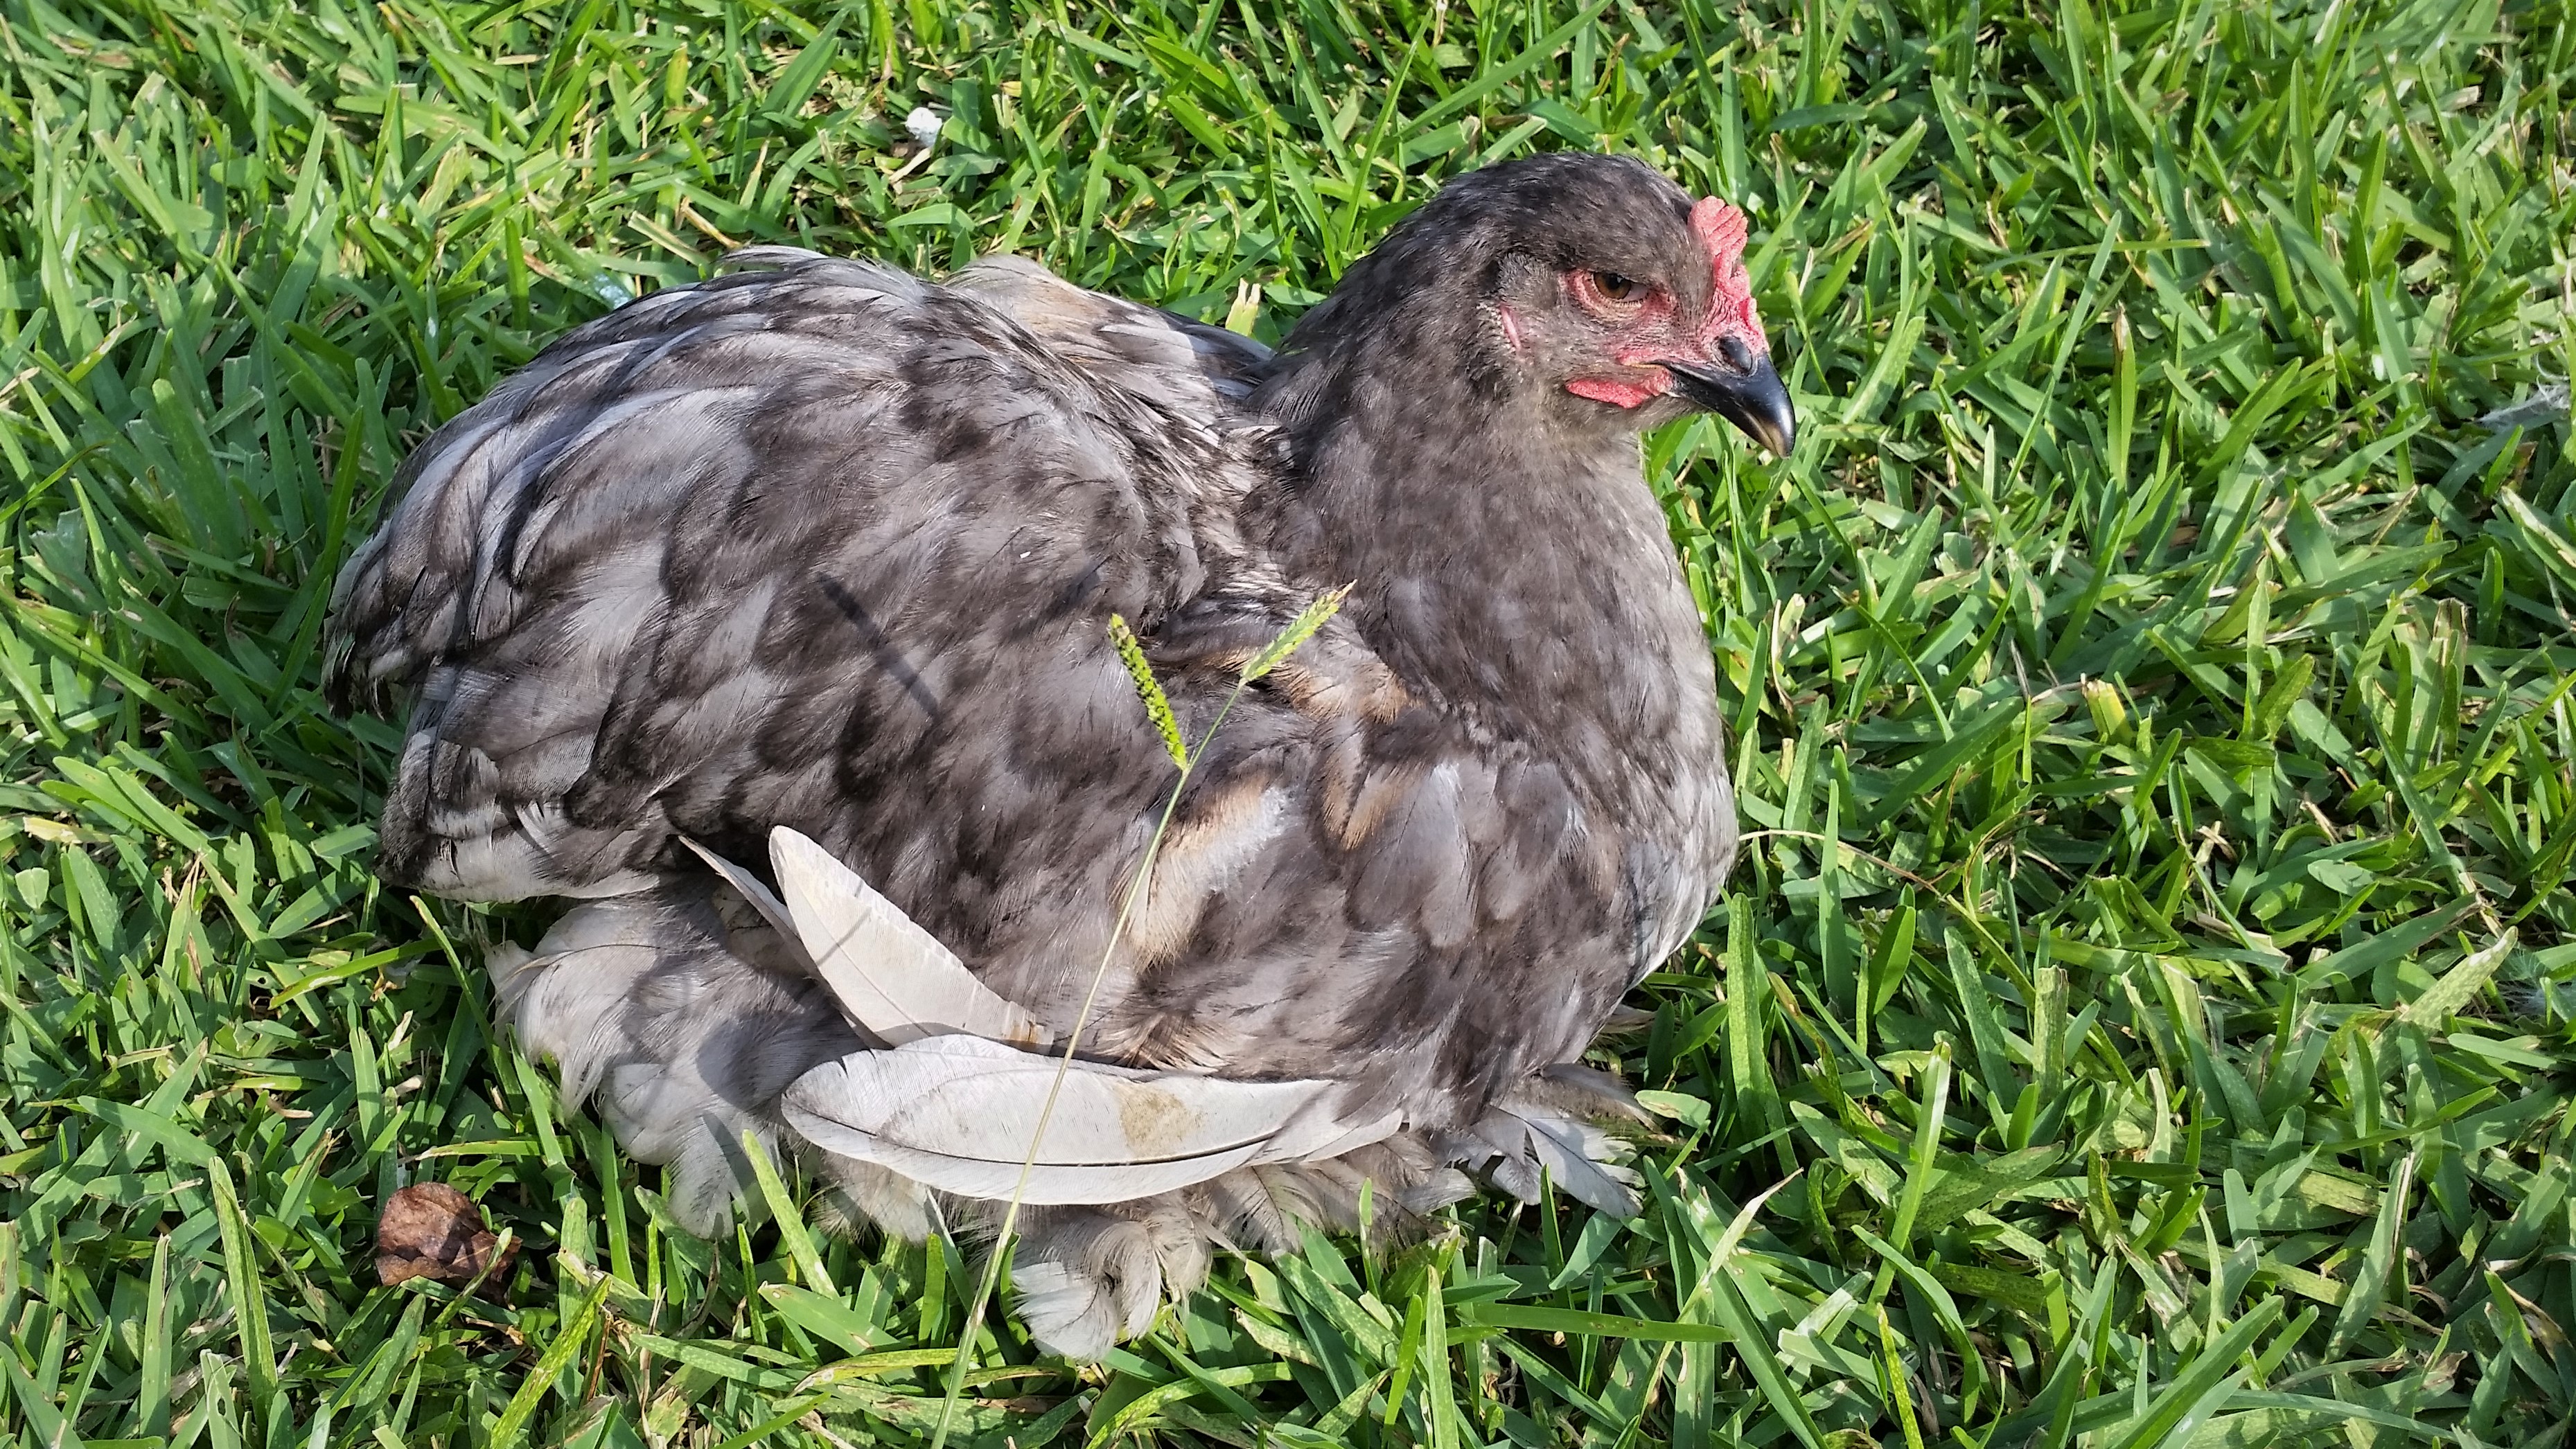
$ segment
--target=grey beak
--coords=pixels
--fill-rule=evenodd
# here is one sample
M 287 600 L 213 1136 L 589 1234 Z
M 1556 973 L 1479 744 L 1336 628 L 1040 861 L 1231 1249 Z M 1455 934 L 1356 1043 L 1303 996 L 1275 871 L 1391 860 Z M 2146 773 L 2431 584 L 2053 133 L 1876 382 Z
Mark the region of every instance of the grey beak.
M 1789 396 L 1768 357 L 1752 357 L 1748 368 L 1739 373 L 1709 362 L 1659 360 L 1656 364 L 1671 373 L 1681 394 L 1696 405 L 1724 417 L 1777 456 L 1786 457 L 1795 443 L 1795 415 Z

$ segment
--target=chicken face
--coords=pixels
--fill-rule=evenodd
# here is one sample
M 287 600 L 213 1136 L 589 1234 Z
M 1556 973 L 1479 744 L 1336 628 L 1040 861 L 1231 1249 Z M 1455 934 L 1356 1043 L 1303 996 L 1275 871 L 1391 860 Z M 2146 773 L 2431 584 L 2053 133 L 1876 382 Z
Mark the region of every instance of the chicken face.
M 1740 210 L 1714 197 L 1692 202 L 1661 177 L 1607 194 L 1585 195 L 1581 187 L 1563 199 L 1569 209 L 1595 218 L 1581 225 L 1540 225 L 1529 246 L 1506 260 L 1492 304 L 1492 319 L 1503 346 L 1537 383 L 1581 401 L 1578 416 L 1637 427 L 1656 425 L 1696 408 L 1718 412 L 1774 452 L 1785 455 L 1794 442 L 1794 413 L 1773 366 L 1743 260 L 1748 225 Z M 1622 167 L 1603 179 L 1633 182 Z
M 1607 458 L 1622 451 L 1636 432 L 1703 410 L 1715 411 L 1773 450 L 1786 453 L 1796 432 L 1790 400 L 1772 364 L 1744 262 L 1746 218 L 1724 200 L 1698 200 L 1634 157 L 1550 152 L 1486 168 L 1451 180 L 1349 268 L 1331 296 L 1304 316 L 1285 340 L 1261 396 L 1264 410 L 1295 428 L 1325 433 L 1359 416 L 1477 419 L 1484 436 L 1530 441 L 1523 424 Z

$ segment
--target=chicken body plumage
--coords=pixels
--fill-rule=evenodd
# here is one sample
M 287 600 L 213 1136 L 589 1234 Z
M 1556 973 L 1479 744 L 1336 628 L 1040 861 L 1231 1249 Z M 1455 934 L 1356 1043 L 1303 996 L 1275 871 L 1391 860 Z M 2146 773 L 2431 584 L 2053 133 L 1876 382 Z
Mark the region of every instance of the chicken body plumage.
M 1456 284 L 1438 259 L 1523 219 L 1538 162 L 1446 190 L 1450 227 L 1411 222 L 1274 356 L 1233 334 L 1072 287 L 1030 264 L 997 258 L 937 285 L 872 264 L 762 248 L 713 281 L 651 295 L 569 335 L 418 449 L 335 598 L 343 693 L 410 698 L 407 738 L 383 814 L 381 872 L 399 884 L 461 899 L 581 898 L 533 955 L 496 947 L 493 971 L 525 1045 L 554 1056 L 642 1159 L 675 1162 L 682 1221 L 720 1224 L 739 1176 L 739 1132 L 796 1147 L 777 1100 L 804 1072 L 865 1046 L 779 936 L 687 848 L 755 862 L 779 826 L 812 837 L 1061 1040 L 1107 955 L 1083 1052 L 1118 1063 L 1234 1078 L 1321 1080 L 1340 1119 L 1391 1127 L 1335 1159 L 1249 1168 L 1179 1195 L 1038 1214 L 1020 1256 L 1024 1312 L 1046 1342 L 1095 1353 L 1203 1267 L 1209 1239 L 1281 1246 L 1301 1218 L 1346 1227 L 1359 1180 L 1377 1180 L 1381 1202 L 1424 1208 L 1464 1191 L 1455 1163 L 1523 1192 L 1609 1155 L 1585 1117 L 1617 1111 L 1621 1093 L 1573 1064 L 1631 986 L 1690 933 L 1721 883 L 1736 839 L 1709 654 L 1637 458 L 1635 419 L 1556 389 L 1535 406 L 1494 358 L 1526 349 L 1508 258 Z M 1131 620 L 1192 740 L 1234 691 L 1240 664 L 1322 590 L 1347 583 L 1350 603 L 1278 671 L 1240 696 L 1192 775 L 1135 920 L 1112 949 L 1119 904 L 1175 775 L 1103 626 Z M 1560 167 L 1599 225 L 1667 226 L 1689 199 L 1635 164 L 1584 157 Z M 918 1235 L 925 1195 L 898 1174 L 806 1148 L 870 1217 Z

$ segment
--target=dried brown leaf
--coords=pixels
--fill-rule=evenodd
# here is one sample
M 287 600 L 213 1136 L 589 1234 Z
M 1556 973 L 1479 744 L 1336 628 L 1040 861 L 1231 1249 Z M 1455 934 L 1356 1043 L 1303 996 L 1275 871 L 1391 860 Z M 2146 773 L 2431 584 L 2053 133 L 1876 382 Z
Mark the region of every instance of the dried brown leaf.
M 517 1250 L 514 1242 L 494 1261 L 499 1236 L 488 1229 L 477 1205 L 458 1190 L 444 1183 L 421 1183 L 398 1190 L 385 1204 L 377 1228 L 377 1268 L 381 1284 L 389 1286 L 420 1276 L 455 1285 L 470 1282 L 489 1268 L 492 1280 L 505 1275 Z

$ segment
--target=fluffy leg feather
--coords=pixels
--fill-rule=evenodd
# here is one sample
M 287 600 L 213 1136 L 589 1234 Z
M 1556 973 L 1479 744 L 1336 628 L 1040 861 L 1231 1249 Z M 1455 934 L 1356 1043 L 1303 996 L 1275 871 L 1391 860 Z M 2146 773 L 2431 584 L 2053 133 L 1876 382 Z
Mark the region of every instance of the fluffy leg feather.
M 1164 1299 L 1184 1297 L 1202 1285 L 1213 1256 L 1206 1225 L 1183 1202 L 1167 1197 L 1101 1207 L 1024 1209 L 1019 1244 L 1012 1263 L 1017 1312 L 1040 1348 L 1074 1359 L 1098 1359 L 1114 1342 L 1139 1336 L 1150 1327 Z
M 1402 1134 L 1326 1161 L 1246 1167 L 1179 1193 L 1113 1205 L 1022 1209 L 1013 1272 L 1017 1311 L 1039 1347 L 1072 1359 L 1098 1359 L 1112 1344 L 1148 1330 L 1161 1304 L 1198 1290 L 1219 1248 L 1271 1253 L 1295 1251 L 1305 1227 L 1339 1233 L 1362 1232 L 1361 1190 L 1368 1183 L 1370 1204 L 1364 1227 L 1370 1248 L 1381 1248 L 1419 1236 L 1425 1215 L 1471 1192 L 1467 1178 L 1441 1163 L 1420 1137 Z M 988 1234 L 998 1229 L 1002 1204 L 949 1200 Z
M 525 1051 L 557 1062 L 570 1103 L 590 1102 L 630 1156 L 669 1167 L 673 1219 L 694 1233 L 715 1237 L 728 1230 L 736 1197 L 749 1198 L 753 1182 L 740 1142 L 747 1131 L 770 1152 L 804 1146 L 785 1135 L 775 1108 L 784 1088 L 811 1067 L 859 1047 L 825 990 L 782 951 L 779 939 L 726 889 L 700 878 L 667 881 L 650 892 L 585 903 L 558 920 L 532 953 L 503 943 L 485 957 L 503 1011 Z M 878 1168 L 812 1154 L 850 1210 L 917 1239 L 924 1228 L 920 1189 Z
M 1446 1160 L 1483 1176 L 1496 1187 L 1527 1203 L 1539 1200 L 1547 1182 L 1600 1211 L 1623 1217 L 1636 1213 L 1638 1174 L 1625 1164 L 1633 1147 L 1604 1124 L 1643 1124 L 1647 1114 L 1623 1085 L 1606 1073 L 1574 1064 L 1561 1064 L 1528 1079 L 1501 1098 L 1475 1124 L 1437 1135 L 1435 1146 Z

